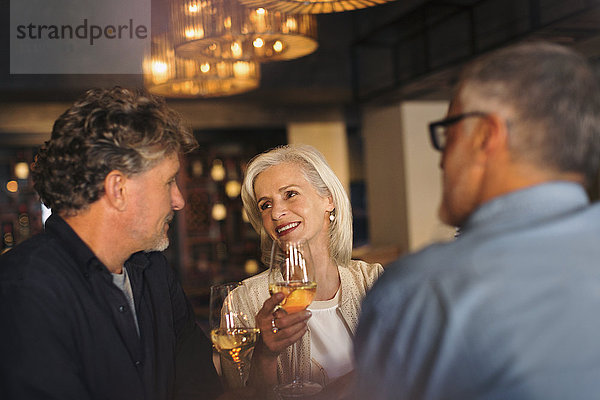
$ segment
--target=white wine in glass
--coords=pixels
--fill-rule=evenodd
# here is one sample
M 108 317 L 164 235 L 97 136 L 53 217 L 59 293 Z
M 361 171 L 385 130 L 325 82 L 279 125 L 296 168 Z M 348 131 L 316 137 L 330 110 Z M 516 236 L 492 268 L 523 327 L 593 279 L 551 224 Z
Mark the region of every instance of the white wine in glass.
M 286 296 L 278 306 L 283 309 L 289 314 L 305 310 L 311 303 L 315 295 L 317 286 L 313 261 L 309 246 L 305 239 L 297 242 L 274 241 L 270 257 L 269 288 L 271 295 L 281 292 Z M 275 390 L 281 397 L 297 397 L 310 396 L 320 392 L 323 388 L 319 383 L 308 381 L 302 378 L 300 374 L 299 355 L 299 343 L 294 343 L 292 349 L 292 363 L 293 381 L 276 385 Z
M 316 282 L 295 282 L 293 281 L 288 283 L 282 282 L 274 283 L 269 285 L 269 290 L 271 295 L 282 292 L 286 296 L 283 301 L 279 305 L 279 307 L 283 308 L 288 314 L 298 312 L 306 309 L 311 302 L 316 292 Z
M 234 299 L 236 297 L 231 293 L 237 288 L 244 284 L 240 282 L 211 286 L 209 320 L 211 332 L 211 340 L 216 350 L 226 359 L 234 363 L 237 369 L 240 380 L 240 386 L 245 386 L 244 374 L 246 366 L 250 360 L 252 353 L 260 332 L 250 321 L 248 317 L 244 312 L 240 311 Z

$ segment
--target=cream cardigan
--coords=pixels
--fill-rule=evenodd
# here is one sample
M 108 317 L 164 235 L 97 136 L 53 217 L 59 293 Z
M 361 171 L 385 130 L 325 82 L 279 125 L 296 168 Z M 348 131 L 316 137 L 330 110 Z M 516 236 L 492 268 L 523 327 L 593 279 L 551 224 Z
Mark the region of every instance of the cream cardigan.
M 351 260 L 347 267 L 338 267 L 341 282 L 340 303 L 338 312 L 354 337 L 356 327 L 357 327 L 361 304 L 363 298 L 383 271 L 382 265 L 377 263 L 371 264 L 358 260 Z M 270 297 L 268 287 L 268 270 L 244 280 L 244 285 L 233 292 L 235 304 L 239 305 L 241 310 L 247 314 L 252 324 L 256 315 L 266 300 Z M 278 356 L 278 378 L 280 382 L 290 382 L 292 378 L 291 361 L 292 345 Z M 302 338 L 300 342 L 300 372 L 302 377 L 306 378 L 310 376 L 310 359 L 310 330 Z M 234 369 L 233 371 L 223 371 L 226 376 L 238 376 Z M 328 380 L 325 373 L 325 382 L 320 378 L 314 377 L 318 382 L 327 384 Z M 223 369 L 229 369 L 226 363 Z M 318 366 L 313 360 L 313 367 Z

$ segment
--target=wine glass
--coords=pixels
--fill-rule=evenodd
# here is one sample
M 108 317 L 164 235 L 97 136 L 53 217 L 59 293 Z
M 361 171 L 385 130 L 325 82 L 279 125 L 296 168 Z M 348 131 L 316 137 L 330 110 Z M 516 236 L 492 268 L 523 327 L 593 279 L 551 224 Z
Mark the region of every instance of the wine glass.
M 269 290 L 271 294 L 278 293 L 283 293 L 285 297 L 278 306 L 288 313 L 294 313 L 306 309 L 315 296 L 317 285 L 315 279 L 314 265 L 309 245 L 305 240 L 290 242 L 274 241 L 271 253 L 269 276 Z M 293 379 L 291 383 L 284 383 L 276 386 L 275 391 L 283 397 L 298 397 L 314 395 L 322 390 L 322 386 L 318 383 L 305 380 L 300 376 L 299 343 L 295 342 L 292 348 L 292 363 Z
M 237 369 L 240 379 L 239 383 L 241 387 L 245 386 L 245 380 L 244 376 L 245 368 L 249 361 L 260 332 L 250 320 L 247 314 L 239 309 L 239 305 L 235 302 L 235 293 L 232 292 L 244 284 L 239 282 L 210 286 L 210 300 L 209 321 L 211 332 L 211 340 L 215 348 L 224 359 L 234 363 Z

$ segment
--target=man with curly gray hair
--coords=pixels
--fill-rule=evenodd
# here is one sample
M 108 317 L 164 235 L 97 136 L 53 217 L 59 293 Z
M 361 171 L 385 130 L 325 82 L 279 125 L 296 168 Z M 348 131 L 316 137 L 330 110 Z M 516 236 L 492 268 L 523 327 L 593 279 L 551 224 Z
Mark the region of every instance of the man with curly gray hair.
M 0 332 L 0 399 L 171 399 L 190 394 L 210 398 L 220 393 L 217 376 L 211 362 L 211 345 L 196 324 L 192 308 L 163 254 L 169 243 L 167 232 L 175 212 L 186 204 L 175 180 L 180 167 L 179 155 L 198 146 L 193 135 L 161 99 L 118 87 L 108 90 L 102 89 L 90 90 L 55 121 L 51 138 L 40 148 L 33 170 L 34 185 L 42 200 L 53 212 L 45 223 L 45 232 L 19 245 L 0 258 L 0 318 L 4 327 Z

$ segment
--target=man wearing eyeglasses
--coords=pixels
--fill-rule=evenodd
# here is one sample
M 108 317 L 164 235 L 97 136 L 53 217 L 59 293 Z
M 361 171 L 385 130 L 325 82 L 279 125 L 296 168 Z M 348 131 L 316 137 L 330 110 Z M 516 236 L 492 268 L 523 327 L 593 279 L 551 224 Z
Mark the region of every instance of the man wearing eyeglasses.
M 460 228 L 461 235 L 452 242 L 435 244 L 389 265 L 364 302 L 355 343 L 359 398 L 380 399 L 593 399 L 600 395 L 600 205 L 589 202 L 586 190 L 596 180 L 600 156 L 600 88 L 593 70 L 583 57 L 562 46 L 545 43 L 530 43 L 509 47 L 474 62 L 463 72 L 446 119 L 429 124 L 433 147 L 440 151 L 444 190 L 438 215 L 445 223 Z

